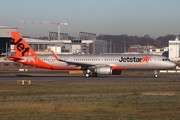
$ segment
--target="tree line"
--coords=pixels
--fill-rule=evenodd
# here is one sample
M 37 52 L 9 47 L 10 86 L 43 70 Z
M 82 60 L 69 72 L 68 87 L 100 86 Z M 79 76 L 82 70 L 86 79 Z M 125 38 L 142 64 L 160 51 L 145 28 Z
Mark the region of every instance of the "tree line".
M 169 35 L 169 34 L 165 36 L 161 36 L 157 38 L 154 39 L 152 38 L 148 35 L 144 35 L 143 37 L 133 36 L 129 36 L 125 34 L 126 35 L 101 35 L 97 36 L 96 40 L 105 40 L 107 43 L 107 48 L 108 46 L 107 50 L 109 50 L 106 52 L 109 52 L 110 48 L 110 43 L 112 48 L 114 45 L 115 47 L 115 49 L 117 53 L 124 52 L 124 43 L 126 46 L 126 48 L 128 48 L 132 45 L 138 44 L 144 46 L 154 46 L 158 48 L 167 47 L 168 47 L 169 40 L 176 40 L 174 39 L 178 36 L 176 35 Z
M 170 35 L 170 34 L 163 36 L 161 36 L 157 38 L 152 38 L 148 35 L 144 35 L 143 37 L 135 36 L 129 36 L 125 34 L 121 35 L 108 35 L 104 34 L 103 36 L 103 34 L 96 37 L 97 40 L 105 40 L 107 43 L 107 52 L 110 52 L 110 45 L 111 43 L 111 48 L 113 48 L 113 50 L 115 45 L 115 48 L 116 53 L 119 53 L 124 52 L 124 42 L 126 46 L 126 48 L 128 48 L 132 45 L 139 44 L 137 45 L 146 46 L 154 46 L 158 48 L 167 47 L 168 47 L 169 40 L 175 40 L 176 37 L 180 35 Z M 37 37 L 39 38 L 35 38 L 37 39 L 48 40 L 48 37 Z M 71 36 L 68 36 L 69 41 L 70 40 L 75 38 Z M 26 38 L 30 38 L 32 37 L 26 36 L 22 36 Z

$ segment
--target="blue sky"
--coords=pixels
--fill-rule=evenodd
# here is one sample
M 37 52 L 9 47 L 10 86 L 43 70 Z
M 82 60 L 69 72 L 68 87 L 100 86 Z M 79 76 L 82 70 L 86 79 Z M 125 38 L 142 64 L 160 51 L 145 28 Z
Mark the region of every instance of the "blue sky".
M 41 21 L 68 22 L 68 26 L 61 25 L 61 33 L 67 33 L 71 36 L 78 36 L 78 32 L 81 31 L 85 32 L 96 33 L 97 35 L 101 34 L 122 35 L 120 34 L 135 35 L 140 36 L 149 35 L 152 37 L 156 37 L 163 36 L 169 34 L 180 35 L 180 13 L 179 15 L 180 7 L 180 0 L 0 0 L 0 26 L 6 26 L 17 27 L 19 32 L 23 35 L 26 35 L 34 37 L 47 36 L 49 31 L 57 31 L 57 26 L 50 24 L 36 24 L 18 23 L 14 21 L 18 20 Z

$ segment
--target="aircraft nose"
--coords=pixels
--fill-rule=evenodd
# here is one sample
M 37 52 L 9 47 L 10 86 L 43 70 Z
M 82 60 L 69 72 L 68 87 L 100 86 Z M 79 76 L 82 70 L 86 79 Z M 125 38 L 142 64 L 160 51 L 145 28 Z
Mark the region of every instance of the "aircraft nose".
M 176 66 L 176 63 L 174 62 L 168 62 L 168 64 L 165 64 L 170 68 L 172 68 Z

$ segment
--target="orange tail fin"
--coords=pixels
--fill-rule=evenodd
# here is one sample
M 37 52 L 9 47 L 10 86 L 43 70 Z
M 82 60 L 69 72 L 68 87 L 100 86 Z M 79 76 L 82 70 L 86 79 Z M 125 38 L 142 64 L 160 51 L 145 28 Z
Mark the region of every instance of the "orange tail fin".
M 23 56 L 36 55 L 34 51 L 33 50 L 23 38 L 20 34 L 21 33 L 15 32 L 11 32 L 13 42 L 14 46 L 14 49 L 16 53 L 16 56 L 23 57 Z

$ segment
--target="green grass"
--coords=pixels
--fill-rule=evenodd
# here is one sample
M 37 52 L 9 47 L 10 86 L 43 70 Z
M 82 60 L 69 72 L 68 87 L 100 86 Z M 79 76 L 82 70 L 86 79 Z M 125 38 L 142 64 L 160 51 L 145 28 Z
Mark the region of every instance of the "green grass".
M 117 119 L 124 120 L 145 119 L 150 120 L 154 119 L 159 120 L 180 120 L 180 81 L 117 81 L 113 80 L 105 81 L 88 81 L 86 78 L 84 81 L 66 82 L 35 82 L 30 85 L 20 85 L 15 83 L 4 82 L 6 83 L 0 83 L 0 116 L 2 120 L 27 119 L 25 120 L 37 119 L 41 120 L 52 119 L 74 119 L 92 119 L 101 120 L 108 119 L 106 120 Z

